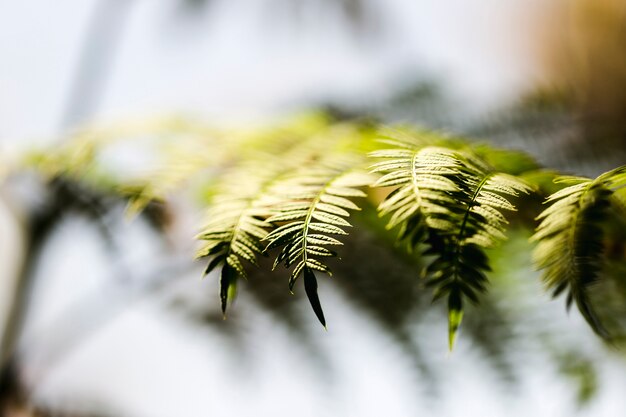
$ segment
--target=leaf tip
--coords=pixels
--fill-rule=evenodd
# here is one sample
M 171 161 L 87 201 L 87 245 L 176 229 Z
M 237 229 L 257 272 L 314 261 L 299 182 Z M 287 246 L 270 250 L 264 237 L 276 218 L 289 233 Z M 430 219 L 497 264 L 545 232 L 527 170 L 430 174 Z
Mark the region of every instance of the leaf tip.
M 449 352 L 452 352 L 454 348 L 456 342 L 458 330 L 462 320 L 463 316 L 463 310 L 454 308 L 449 310 L 449 315 L 448 342 Z

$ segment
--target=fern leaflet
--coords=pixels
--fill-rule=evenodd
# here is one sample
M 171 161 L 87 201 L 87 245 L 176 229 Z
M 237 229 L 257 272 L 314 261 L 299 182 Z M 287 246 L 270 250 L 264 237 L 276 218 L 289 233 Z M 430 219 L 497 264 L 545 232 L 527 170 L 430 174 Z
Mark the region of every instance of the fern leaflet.
M 398 148 L 373 152 L 371 156 L 386 159 L 372 166 L 372 171 L 385 173 L 375 185 L 381 187 L 396 187 L 379 206 L 380 215 L 390 215 L 387 228 L 399 227 L 399 241 L 405 241 L 410 249 L 424 242 L 428 247 L 424 254 L 436 257 L 426 270 L 429 278 L 428 284 L 435 287 L 434 299 L 448 296 L 449 346 L 453 347 L 457 331 L 463 316 L 463 298 L 467 298 L 474 302 L 478 301 L 477 292 L 485 290 L 486 277 L 485 273 L 489 268 L 484 249 L 492 246 L 505 237 L 504 232 L 507 221 L 502 212 L 516 210 L 507 197 L 530 192 L 530 187 L 515 177 L 507 174 L 497 172 L 475 155 L 438 147 L 416 147 L 410 143 Z
M 236 292 L 237 280 L 239 276 L 247 278 L 243 260 L 257 266 L 256 256 L 263 252 L 263 241 L 272 225 L 265 220 L 270 212 L 264 197 L 264 193 L 280 173 L 279 170 L 266 169 L 265 172 L 255 170 L 254 176 L 246 170 L 240 173 L 241 179 L 234 175 L 225 187 L 225 193 L 219 195 L 208 210 L 208 222 L 197 238 L 206 242 L 197 255 L 198 258 L 207 257 L 212 257 L 205 271 L 205 276 L 221 264 L 220 290 L 221 310 L 225 314 L 228 301 L 234 299 Z
M 296 281 L 303 274 L 306 294 L 319 321 L 326 327 L 325 319 L 317 292 L 317 282 L 314 271 L 318 271 L 331 275 L 331 269 L 320 259 L 337 256 L 337 253 L 327 247 L 343 244 L 335 236 L 348 235 L 344 228 L 352 226 L 346 219 L 350 215 L 349 210 L 360 210 L 352 199 L 367 196 L 360 188 L 370 184 L 372 176 L 351 168 L 351 164 L 328 164 L 311 168 L 304 168 L 276 186 L 274 191 L 281 202 L 274 206 L 274 214 L 266 221 L 281 225 L 272 231 L 265 239 L 268 243 L 265 251 L 280 247 L 281 251 L 275 259 L 274 268 L 283 263 L 287 268 L 294 266 L 289 279 L 289 288 L 292 292 Z
M 566 304 L 569 308 L 574 301 L 582 315 L 594 331 L 603 338 L 609 338 L 609 334 L 594 311 L 588 292 L 589 288 L 598 281 L 602 266 L 603 252 L 603 223 L 612 204 L 618 204 L 619 193 L 626 185 L 626 165 L 603 174 L 594 180 L 581 177 L 562 176 L 555 179 L 555 183 L 566 184 L 566 187 L 548 197 L 546 203 L 551 205 L 536 218 L 541 222 L 531 240 L 538 242 L 534 252 L 534 259 L 537 266 L 543 270 L 543 280 L 555 297 L 567 289 L 568 293 Z

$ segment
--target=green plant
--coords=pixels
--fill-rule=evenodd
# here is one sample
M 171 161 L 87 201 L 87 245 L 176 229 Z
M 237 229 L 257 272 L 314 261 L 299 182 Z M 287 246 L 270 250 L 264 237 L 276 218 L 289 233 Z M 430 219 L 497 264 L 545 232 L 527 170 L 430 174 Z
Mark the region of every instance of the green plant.
M 325 327 L 326 321 L 317 292 L 317 273 L 332 274 L 326 260 L 341 255 L 341 247 L 352 226 L 368 228 L 368 223 L 356 224 L 350 217 L 357 210 L 378 211 L 374 222 L 381 241 L 396 241 L 395 249 L 420 259 L 426 268 L 415 271 L 416 286 L 421 278 L 434 289 L 434 299 L 447 298 L 450 349 L 454 343 L 467 300 L 478 304 L 489 283 L 488 250 L 506 238 L 510 222 L 534 230 L 534 217 L 541 221 L 532 240 L 536 242 L 536 265 L 544 270 L 545 285 L 555 296 L 568 289 L 568 307 L 574 300 L 584 318 L 601 337 L 610 338 L 586 293 L 593 283 L 601 282 L 605 255 L 602 227 L 624 217 L 626 167 L 618 168 L 594 179 L 558 176 L 543 169 L 528 155 L 433 132 L 404 127 L 381 132 L 375 125 L 354 122 L 334 123 L 322 115 L 306 115 L 279 126 L 248 131 L 208 129 L 178 121 L 158 125 L 150 149 L 162 158 L 159 167 L 142 177 L 129 179 L 118 176 L 98 157 L 119 133 L 93 131 L 88 135 L 82 134 L 60 151 L 32 155 L 29 162 L 52 177 L 68 176 L 126 197 L 135 211 L 154 200 L 167 200 L 173 189 L 182 188 L 193 190 L 208 216 L 197 237 L 204 243 L 197 256 L 208 260 L 207 273 L 219 269 L 219 292 L 223 314 L 235 295 L 239 278 L 246 278 L 251 267 L 256 267 L 258 255 L 274 257 L 273 270 L 282 264 L 291 270 L 286 279 L 289 290 L 294 290 L 298 279 L 303 276 L 304 290 L 318 319 Z M 155 140 L 165 132 L 181 138 L 176 142 Z M 536 203 L 544 199 L 549 206 L 542 212 Z M 544 190 L 556 187 L 558 191 L 546 197 Z
M 603 266 L 604 238 L 603 228 L 611 214 L 611 210 L 620 207 L 621 190 L 626 186 L 626 165 L 605 173 L 594 179 L 580 177 L 560 176 L 553 180 L 560 185 L 565 183 L 566 187 L 548 197 L 546 202 L 550 206 L 537 217 L 541 221 L 532 240 L 538 242 L 535 251 L 535 263 L 545 271 L 543 277 L 547 287 L 552 290 L 554 297 L 568 289 L 567 302 L 568 309 L 574 301 L 583 316 L 597 334 L 605 338 L 610 336 L 595 312 L 588 295 L 589 288 L 599 280 Z

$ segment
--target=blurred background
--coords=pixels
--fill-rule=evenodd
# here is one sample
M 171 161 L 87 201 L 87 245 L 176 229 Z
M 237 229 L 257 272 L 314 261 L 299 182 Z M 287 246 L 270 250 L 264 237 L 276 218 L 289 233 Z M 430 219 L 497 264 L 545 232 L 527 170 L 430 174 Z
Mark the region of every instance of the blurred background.
M 355 232 L 332 282 L 320 280 L 320 291 L 329 324 L 328 333 L 320 329 L 305 300 L 288 296 L 285 284 L 260 275 L 246 284 L 225 322 L 219 312 L 216 278 L 201 279 L 203 266 L 192 262 L 195 228 L 203 213 L 182 195 L 130 222 L 124 218 L 124 202 L 73 183 L 44 183 L 26 173 L 5 179 L 0 189 L 0 313 L 1 337 L 0 409 L 8 416 L 362 416 L 395 415 L 480 416 L 614 416 L 626 412 L 626 366 L 623 352 L 603 345 L 574 310 L 567 315 L 562 300 L 551 301 L 532 266 L 526 232 L 518 231 L 495 253 L 492 290 L 482 306 L 469 312 L 455 352 L 447 353 L 445 311 L 417 288 L 413 271 L 367 232 Z M 60 146 L 66 135 L 82 125 L 175 116 L 219 126 L 250 126 L 318 109 L 339 120 L 371 120 L 385 124 L 410 123 L 491 141 L 504 147 L 527 151 L 548 167 L 591 177 L 626 162 L 626 3 L 621 0 L 159 0 L 64 0 L 56 2 L 0 0 L 0 175 L 30 148 Z M 110 165 L 130 175 L 142 165 L 132 153 L 119 152 L 110 156 Z M 372 259 L 358 270 L 350 269 L 350 259 Z

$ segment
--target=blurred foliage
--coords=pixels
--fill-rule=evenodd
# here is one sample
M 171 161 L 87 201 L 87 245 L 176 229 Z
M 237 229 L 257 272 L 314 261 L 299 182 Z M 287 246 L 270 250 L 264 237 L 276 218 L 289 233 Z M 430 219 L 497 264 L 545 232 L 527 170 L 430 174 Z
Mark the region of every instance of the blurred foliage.
M 536 264 L 545 270 L 544 280 L 555 296 L 568 289 L 567 303 L 568 307 L 575 301 L 578 308 L 596 333 L 608 339 L 609 334 L 596 315 L 588 294 L 588 289 L 598 281 L 603 264 L 601 260 L 605 250 L 603 232 L 603 227 L 608 221 L 615 194 L 619 196 L 626 185 L 626 166 L 605 173 L 594 180 L 577 177 L 556 177 L 555 182 L 569 185 L 563 189 L 551 195 L 546 202 L 552 204 L 538 218 L 541 222 L 533 239 L 539 242 L 535 251 Z M 613 225 L 620 219 L 613 219 Z

